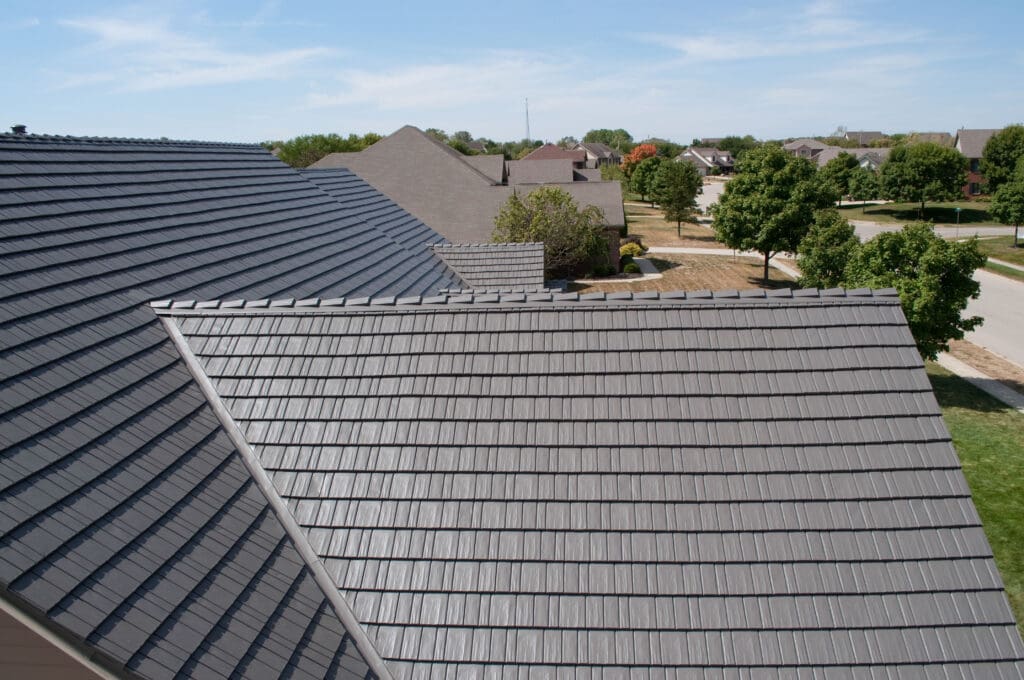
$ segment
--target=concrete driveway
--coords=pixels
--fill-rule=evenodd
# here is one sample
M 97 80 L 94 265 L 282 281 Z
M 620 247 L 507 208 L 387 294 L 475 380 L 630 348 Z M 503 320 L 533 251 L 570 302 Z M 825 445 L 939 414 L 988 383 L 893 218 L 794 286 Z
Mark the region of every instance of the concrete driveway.
M 978 269 L 974 277 L 981 285 L 980 298 L 970 301 L 965 316 L 979 315 L 986 320 L 981 327 L 965 336 L 966 340 L 990 350 L 1024 367 L 1024 283 Z

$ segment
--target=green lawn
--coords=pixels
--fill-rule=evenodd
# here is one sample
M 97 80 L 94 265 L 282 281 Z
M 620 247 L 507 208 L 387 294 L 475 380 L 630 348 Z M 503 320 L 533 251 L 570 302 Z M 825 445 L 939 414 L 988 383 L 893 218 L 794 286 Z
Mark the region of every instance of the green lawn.
M 926 203 L 924 219 L 943 224 L 955 224 L 957 219 L 955 209 L 961 207 L 959 223 L 975 225 L 986 224 L 997 224 L 988 213 L 990 202 L 981 200 L 934 203 Z M 838 209 L 849 219 L 861 219 L 884 223 L 906 223 L 918 220 L 919 203 L 894 203 L 862 206 L 854 203 L 844 205 Z
M 1024 239 L 1020 240 L 1021 246 L 1016 248 L 1012 247 L 1013 235 L 979 238 L 978 242 L 979 250 L 987 256 L 1024 266 Z
M 1024 415 L 1006 406 L 934 363 L 928 363 L 927 370 L 946 423 L 950 431 L 974 500 L 1005 585 L 1020 631 L 1024 633 L 1024 499 Z
M 987 271 L 998 274 L 1005 277 L 1015 279 L 1024 282 L 1024 272 L 1011 268 L 990 262 L 983 268 Z

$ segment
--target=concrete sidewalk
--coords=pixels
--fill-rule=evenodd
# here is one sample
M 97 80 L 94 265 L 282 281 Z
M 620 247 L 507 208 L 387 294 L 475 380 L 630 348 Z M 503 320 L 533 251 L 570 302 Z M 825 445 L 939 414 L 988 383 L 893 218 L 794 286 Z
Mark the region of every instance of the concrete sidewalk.
M 679 247 L 651 246 L 647 254 L 683 254 L 746 257 L 763 260 L 763 255 L 755 251 L 739 251 L 721 248 Z M 773 259 L 768 262 L 770 266 L 795 279 L 799 279 L 800 273 L 794 269 Z
M 937 363 L 998 400 L 1024 414 L 1024 395 L 1019 393 L 978 370 L 947 353 L 941 353 L 937 358 Z

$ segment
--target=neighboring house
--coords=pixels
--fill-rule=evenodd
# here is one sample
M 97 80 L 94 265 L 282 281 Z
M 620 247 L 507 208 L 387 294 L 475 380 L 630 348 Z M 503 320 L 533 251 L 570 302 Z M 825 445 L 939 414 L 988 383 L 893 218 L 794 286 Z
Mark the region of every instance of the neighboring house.
M 882 164 L 889 156 L 891 149 L 887 148 L 853 148 L 831 147 L 831 146 L 817 153 L 814 159 L 820 168 L 831 160 L 843 153 L 847 153 L 856 157 L 860 166 L 872 171 L 877 171 Z
M 2 135 L 0 147 L 0 241 L 2 245 L 0 561 L 0 677 L 23 678 L 584 678 L 1009 678 L 1024 675 L 1024 648 L 970 493 L 894 290 L 558 294 L 539 292 L 437 294 L 471 285 L 445 262 L 475 274 L 494 266 L 461 262 L 454 247 L 347 169 L 295 171 L 254 145 Z M 518 246 L 508 265 L 537 272 L 537 245 Z
M 542 185 L 556 186 L 570 193 L 579 205 L 594 205 L 602 210 L 608 227 L 620 227 L 625 224 L 620 183 L 613 181 L 601 181 L 582 168 L 584 157 L 583 152 L 568 152 L 554 145 L 540 156 L 551 154 L 555 158 L 506 162 L 499 156 L 465 156 L 429 137 L 415 127 L 407 126 L 360 152 L 331 154 L 310 166 L 314 168 L 346 167 L 350 169 L 455 244 L 490 242 L 495 217 L 514 191 L 529 192 Z
M 709 147 L 716 148 L 723 142 L 725 138 L 701 138 L 700 142 L 700 146 L 705 147 Z
M 583 150 L 586 155 L 586 168 L 599 168 L 606 165 L 620 165 L 622 161 L 622 157 L 619 152 L 605 144 L 596 142 L 583 142 L 576 145 L 573 149 L 575 151 Z
M 814 159 L 823 151 L 834 147 L 814 139 L 808 138 L 801 138 L 789 142 L 783 145 L 783 149 L 800 158 Z
M 734 160 L 729 152 L 710 147 L 690 147 L 675 158 L 676 161 L 684 161 L 689 162 L 695 166 L 702 177 L 713 174 L 727 174 L 732 172 L 734 168 Z
M 574 167 L 581 168 L 586 167 L 587 157 L 586 151 L 581 149 L 567 150 L 551 143 L 546 143 L 519 160 L 526 161 L 536 161 L 567 160 L 571 162 Z
M 968 179 L 963 188 L 963 192 L 966 197 L 980 195 L 986 191 L 986 184 L 985 179 L 980 170 L 980 163 L 985 146 L 990 138 L 1001 130 L 997 129 L 962 129 L 957 131 L 954 141 L 954 147 L 968 160 Z
M 847 131 L 844 135 L 845 140 L 854 142 L 863 147 L 869 146 L 872 142 L 886 138 L 885 134 L 879 131 Z

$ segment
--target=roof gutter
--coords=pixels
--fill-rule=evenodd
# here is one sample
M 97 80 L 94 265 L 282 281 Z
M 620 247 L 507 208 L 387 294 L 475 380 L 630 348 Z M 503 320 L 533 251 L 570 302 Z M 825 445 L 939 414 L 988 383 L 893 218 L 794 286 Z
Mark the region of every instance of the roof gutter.
M 329 601 L 371 670 L 381 680 L 393 680 L 393 676 L 360 622 L 328 573 L 307 539 L 306 535 L 280 497 L 247 440 L 221 399 L 212 382 L 203 369 L 177 325 L 172 318 L 160 316 L 160 320 L 169 336 L 223 427 L 240 454 L 243 462 L 312 573 L 317 583 Z

